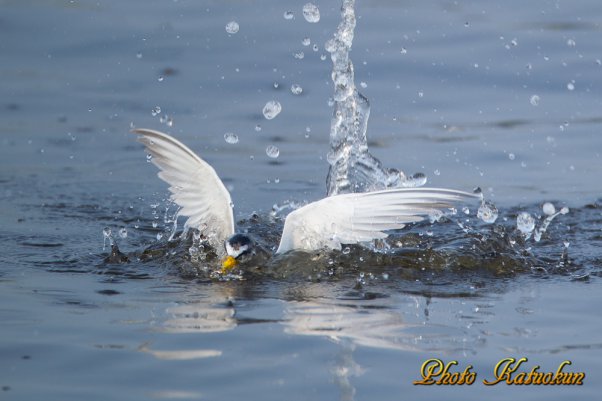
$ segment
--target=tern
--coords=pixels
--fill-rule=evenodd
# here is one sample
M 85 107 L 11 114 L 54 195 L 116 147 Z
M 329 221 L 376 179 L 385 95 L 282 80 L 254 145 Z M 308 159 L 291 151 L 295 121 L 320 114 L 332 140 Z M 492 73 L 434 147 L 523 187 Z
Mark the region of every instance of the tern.
M 296 209 L 287 215 L 276 255 L 294 250 L 313 251 L 324 249 L 341 250 L 342 246 L 367 242 L 388 237 L 387 231 L 403 228 L 406 224 L 422 221 L 425 217 L 434 215 L 442 210 L 452 208 L 455 203 L 481 197 L 475 194 L 456 190 L 436 188 L 393 188 L 371 192 L 341 194 L 324 198 Z M 227 272 L 239 263 L 239 259 L 252 251 L 253 242 L 246 234 L 236 233 L 231 196 L 214 169 L 185 145 L 168 134 L 148 129 L 133 129 L 133 133 L 139 135 L 138 141 L 144 144 L 152 162 L 159 168 L 158 177 L 170 185 L 171 198 L 180 208 L 178 216 L 188 217 L 184 229 L 197 229 L 205 236 L 212 247 L 225 256 L 222 261 L 222 272 Z

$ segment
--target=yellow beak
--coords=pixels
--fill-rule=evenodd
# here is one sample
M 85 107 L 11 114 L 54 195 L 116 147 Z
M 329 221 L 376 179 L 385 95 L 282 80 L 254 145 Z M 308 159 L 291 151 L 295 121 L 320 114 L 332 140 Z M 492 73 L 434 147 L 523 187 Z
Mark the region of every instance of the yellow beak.
M 231 270 L 239 263 L 235 258 L 231 256 L 228 256 L 223 259 L 221 272 L 224 274 L 228 273 Z

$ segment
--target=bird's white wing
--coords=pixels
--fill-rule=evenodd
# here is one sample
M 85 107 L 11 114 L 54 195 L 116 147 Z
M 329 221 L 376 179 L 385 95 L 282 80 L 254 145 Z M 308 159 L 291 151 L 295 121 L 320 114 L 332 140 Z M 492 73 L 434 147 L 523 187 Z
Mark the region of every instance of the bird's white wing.
M 146 129 L 136 129 L 131 132 L 140 135 L 138 141 L 146 145 L 146 150 L 151 156 L 151 161 L 161 170 L 157 175 L 170 185 L 171 199 L 181 207 L 179 214 L 188 218 L 184 226 L 199 229 L 208 237 L 213 246 L 220 247 L 226 239 L 234 234 L 234 222 L 231 198 L 229 193 L 213 168 L 182 143 L 170 136 L 158 131 Z
M 406 224 L 421 221 L 426 216 L 434 214 L 439 210 L 453 207 L 453 203 L 481 197 L 465 192 L 445 189 L 429 188 L 401 188 L 373 192 L 345 194 L 328 197 L 316 202 L 311 203 L 292 212 L 286 218 L 282 236 L 277 253 L 282 253 L 293 249 L 310 251 L 323 248 L 340 249 L 342 244 L 354 244 L 387 237 L 386 231 L 401 228 Z

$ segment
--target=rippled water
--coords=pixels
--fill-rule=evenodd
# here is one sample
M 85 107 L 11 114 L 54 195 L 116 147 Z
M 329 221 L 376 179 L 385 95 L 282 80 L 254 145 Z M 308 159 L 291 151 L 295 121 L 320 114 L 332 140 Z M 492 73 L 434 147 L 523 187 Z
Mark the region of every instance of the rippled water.
M 373 253 L 354 246 L 338 254 L 296 254 L 245 268 L 242 280 L 216 281 L 205 268 L 212 261 L 191 262 L 190 237 L 168 242 L 175 207 L 165 201 L 168 192 L 129 131 L 130 126 L 156 128 L 174 134 L 214 166 L 230 190 L 240 226 L 256 235 L 267 249 L 273 246 L 290 202 L 297 205 L 323 197 L 326 192 L 332 91 L 331 64 L 323 45 L 340 23 L 339 2 L 313 2 L 319 9 L 319 22 L 309 23 L 302 10 L 307 2 L 114 2 L 3 0 L 0 29 L 2 47 L 0 209 L 0 322 L 0 385 L 2 399 L 283 399 L 398 399 L 409 398 L 505 399 L 520 394 L 520 399 L 595 399 L 602 388 L 596 378 L 602 347 L 599 332 L 602 220 L 600 179 L 602 51 L 599 39 L 601 11 L 596 2 L 360 2 L 355 6 L 358 19 L 352 51 L 356 81 L 372 104 L 368 135 L 371 152 L 387 166 L 426 173 L 429 185 L 471 190 L 478 185 L 500 214 L 492 225 L 477 218 L 477 204 L 433 224 L 427 221 L 392 235 L 392 250 L 381 242 Z M 551 372 L 565 359 L 574 361 L 569 370 L 588 372 L 584 387 L 412 386 L 425 359 L 436 357 L 473 365 L 479 380 L 491 377 L 494 364 L 503 357 L 523 357 Z M 571 210 L 554 218 L 539 241 L 522 233 L 532 226 L 527 212 L 541 228 L 549 211 L 546 201 Z M 262 108 L 273 99 L 283 108 L 272 120 L 265 119 Z M 108 227 L 121 253 L 113 253 L 102 233 Z

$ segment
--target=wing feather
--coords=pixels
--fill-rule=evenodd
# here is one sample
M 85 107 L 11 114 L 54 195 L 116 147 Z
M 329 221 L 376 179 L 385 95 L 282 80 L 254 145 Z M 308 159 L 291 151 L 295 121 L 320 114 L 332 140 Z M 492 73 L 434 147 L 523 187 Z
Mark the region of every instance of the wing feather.
M 342 244 L 354 244 L 388 237 L 387 231 L 401 228 L 406 224 L 420 221 L 439 210 L 453 207 L 455 203 L 479 198 L 481 196 L 461 191 L 435 188 L 400 188 L 364 193 L 343 194 L 325 198 L 319 201 L 311 203 L 292 212 L 286 218 L 283 233 L 277 253 L 281 253 L 295 249 L 311 251 L 323 248 L 340 249 Z
M 170 185 L 171 199 L 181 207 L 179 214 L 188 218 L 184 226 L 202 230 L 210 239 L 213 246 L 220 247 L 226 239 L 234 234 L 234 222 L 231 198 L 229 193 L 213 168 L 186 146 L 171 136 L 158 131 L 146 129 L 136 129 L 131 132 L 140 135 L 137 140 L 146 146 L 146 151 L 152 156 L 151 161 L 161 170 L 157 176 Z

